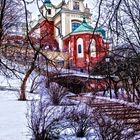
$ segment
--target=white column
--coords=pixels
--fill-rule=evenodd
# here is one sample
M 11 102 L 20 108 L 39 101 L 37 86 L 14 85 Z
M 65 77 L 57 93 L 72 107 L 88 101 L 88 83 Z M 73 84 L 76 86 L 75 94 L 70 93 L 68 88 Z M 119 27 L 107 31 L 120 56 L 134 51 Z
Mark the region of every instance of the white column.
M 70 16 L 69 23 L 70 21 L 70 28 L 69 26 L 70 29 L 70 33 L 72 30 L 72 26 L 71 17 L 71 13 Z
M 63 42 L 61 38 L 59 38 L 59 48 L 61 52 L 63 48 Z
M 66 24 L 66 20 L 65 15 L 66 17 L 65 13 L 62 13 L 61 18 L 61 23 L 62 21 L 61 26 L 62 30 L 61 28 L 62 31 L 62 35 L 65 36 L 66 30 L 65 32 L 66 28 L 66 26 L 65 26 Z

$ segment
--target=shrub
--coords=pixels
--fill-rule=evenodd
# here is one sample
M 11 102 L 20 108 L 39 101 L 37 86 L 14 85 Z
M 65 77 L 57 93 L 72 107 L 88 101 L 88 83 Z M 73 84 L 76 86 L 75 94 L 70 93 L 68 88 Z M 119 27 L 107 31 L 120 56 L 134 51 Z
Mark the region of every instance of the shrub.
M 60 128 L 63 118 L 65 109 L 59 108 L 59 109 L 55 107 L 50 106 L 45 102 L 41 100 L 39 101 L 33 101 L 31 102 L 31 106 L 30 110 L 27 115 L 28 122 L 28 126 L 30 129 L 35 140 L 55 140 L 59 139 L 59 134 L 63 128 L 61 126 Z
M 81 104 L 80 104 L 70 112 L 67 118 L 67 119 L 69 123 L 69 127 L 73 130 L 77 137 L 85 137 L 86 135 L 92 127 L 93 119 L 93 117 L 90 109 L 87 105 Z
M 58 84 L 54 82 L 50 83 L 50 84 L 48 88 L 49 101 L 50 99 L 49 103 L 50 102 L 54 105 L 58 105 L 62 104 L 62 102 L 64 98 L 64 96 L 65 98 L 68 93 L 66 88 L 62 86 L 61 86 Z

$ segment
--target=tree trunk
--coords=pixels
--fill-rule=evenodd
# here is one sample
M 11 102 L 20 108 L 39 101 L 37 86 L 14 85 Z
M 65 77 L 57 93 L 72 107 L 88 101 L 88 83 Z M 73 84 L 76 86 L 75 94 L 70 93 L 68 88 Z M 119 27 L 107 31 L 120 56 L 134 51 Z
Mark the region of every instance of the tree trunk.
M 30 75 L 33 71 L 35 68 L 35 63 L 38 55 L 41 49 L 41 48 L 35 52 L 33 60 L 31 64 L 31 67 L 30 68 L 26 73 L 21 85 L 20 98 L 18 99 L 23 101 L 26 100 L 26 93 L 25 95 L 26 88 L 26 84 L 28 79 Z
M 22 82 L 20 94 L 20 96 L 19 100 L 23 100 L 22 101 L 26 100 L 26 92 L 25 94 L 26 90 L 26 84 L 28 79 L 30 75 L 34 69 L 34 67 L 32 65 L 31 67 L 27 72 Z

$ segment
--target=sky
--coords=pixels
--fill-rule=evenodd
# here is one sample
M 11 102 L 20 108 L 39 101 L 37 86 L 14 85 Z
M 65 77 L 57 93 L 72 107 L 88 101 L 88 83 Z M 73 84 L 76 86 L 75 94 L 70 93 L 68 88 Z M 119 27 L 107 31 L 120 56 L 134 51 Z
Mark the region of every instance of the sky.
M 29 4 L 28 7 L 29 10 L 32 14 L 32 19 L 36 19 L 38 14 L 39 14 L 38 9 L 36 5 L 36 3 L 32 3 L 34 4 Z M 60 3 L 62 0 L 51 0 L 52 4 L 56 5 Z M 94 0 L 85 0 L 84 3 L 87 3 L 89 7 L 92 5 L 92 1 Z M 68 0 L 65 1 L 67 2 Z

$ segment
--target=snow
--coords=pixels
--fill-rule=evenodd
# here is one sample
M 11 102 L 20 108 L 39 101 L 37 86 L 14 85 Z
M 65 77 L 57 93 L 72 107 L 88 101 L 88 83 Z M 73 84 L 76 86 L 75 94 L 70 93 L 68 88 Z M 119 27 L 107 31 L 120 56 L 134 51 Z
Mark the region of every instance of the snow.
M 21 83 L 21 79 L 17 79 L 16 77 L 8 78 L 8 79 L 1 75 L 0 76 L 0 114 L 0 140 L 30 140 L 31 136 L 30 137 L 29 131 L 27 125 L 26 115 L 27 111 L 27 102 L 23 101 L 18 101 L 19 90 L 20 88 Z
M 60 68 L 59 73 L 63 74 L 60 76 L 74 76 L 87 78 L 96 79 L 103 79 L 106 77 L 104 76 L 92 76 L 85 72 L 78 71 L 74 70 L 66 69 L 61 69 Z M 58 73 L 58 68 L 57 71 Z
M 18 101 L 19 91 L 21 84 L 21 79 L 17 79 L 16 77 L 6 78 L 4 76 L 0 75 L 0 140 L 31 140 L 31 135 L 28 127 L 26 116 L 28 107 L 28 103 L 30 103 L 30 101 Z M 61 135 L 62 139 L 60 137 L 60 140 L 82 140 L 86 140 L 87 138 L 78 138 L 73 134 L 72 133 L 70 128 L 69 128 L 61 133 Z M 122 104 L 126 104 L 126 105 L 135 107 L 140 109 L 140 105 L 137 105 L 133 103 L 129 103 L 125 101 L 116 99 L 111 99 L 106 97 L 102 97 L 96 96 L 97 99 L 101 99 L 108 100 L 113 102 L 117 102 Z M 41 85 L 38 89 L 38 92 L 40 92 L 40 95 L 43 96 L 43 93 L 47 92 L 45 88 L 45 78 L 41 76 L 39 79 L 39 83 L 41 83 Z M 31 85 L 31 79 L 29 79 L 27 85 L 27 91 L 28 99 L 33 99 L 31 98 L 39 99 L 40 96 L 37 94 L 30 94 L 28 93 L 30 85 Z M 92 93 L 87 93 L 83 96 L 87 96 L 91 97 L 93 96 Z M 97 136 L 95 139 L 93 134 L 93 136 L 88 137 L 88 139 L 89 140 L 97 139 Z M 75 100 L 71 102 L 75 103 L 73 104 L 77 104 L 80 102 Z M 79 109 L 83 109 L 83 106 L 85 104 L 82 104 L 82 108 L 81 106 Z M 74 94 L 70 93 L 69 94 L 68 96 L 72 96 Z M 36 76 L 35 75 L 35 73 L 33 73 L 32 77 Z M 19 75 L 22 77 L 23 77 L 23 75 Z
M 15 92 L 11 91 L 3 91 L 1 92 L 0 93 L 0 140 L 29 140 L 28 128 L 25 126 L 27 126 L 26 115 L 25 117 L 26 111 L 26 102 L 22 102 L 17 100 L 17 96 L 16 96 Z
M 105 76 L 98 76 L 100 75 L 96 76 L 93 76 L 88 74 L 88 72 L 82 72 L 77 69 L 77 70 L 66 69 L 62 68 L 58 68 L 50 66 L 49 67 L 48 65 L 47 70 L 52 72 L 52 71 L 57 73 L 62 75 L 61 76 L 61 77 L 64 76 L 74 76 L 87 78 L 94 79 L 103 79 L 107 77 Z M 116 77 L 114 76 L 113 76 L 114 78 Z

